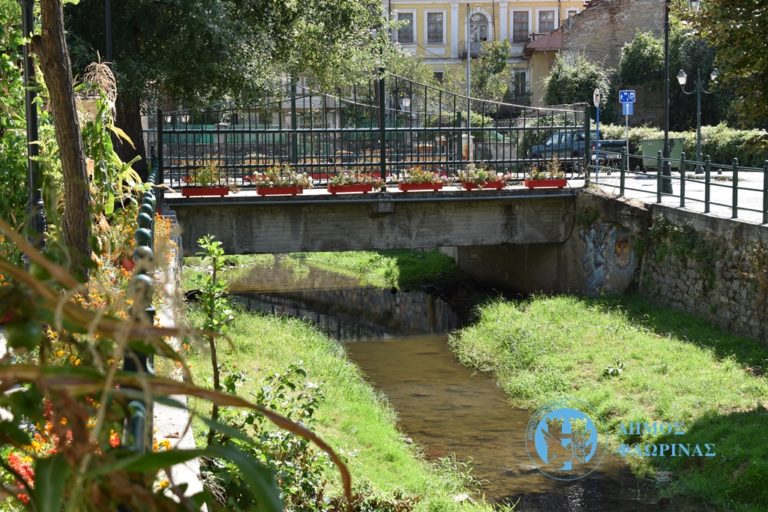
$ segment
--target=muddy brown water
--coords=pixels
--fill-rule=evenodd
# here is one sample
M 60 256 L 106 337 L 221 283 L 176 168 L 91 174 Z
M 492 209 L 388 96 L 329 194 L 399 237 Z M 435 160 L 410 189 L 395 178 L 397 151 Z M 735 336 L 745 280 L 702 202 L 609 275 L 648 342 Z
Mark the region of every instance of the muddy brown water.
M 328 287 L 334 280 L 331 274 L 313 268 L 309 280 L 293 280 L 289 289 L 279 293 L 254 287 L 257 293 L 243 293 L 242 279 L 235 299 L 255 311 L 299 317 L 315 323 L 331 336 L 345 343 L 349 358 L 361 368 L 372 385 L 384 393 L 397 413 L 400 430 L 423 448 L 428 459 L 452 456 L 471 463 L 473 476 L 482 483 L 482 492 L 490 502 L 516 504 L 515 510 L 523 512 L 654 511 L 684 509 L 655 500 L 652 486 L 633 477 L 623 460 L 609 454 L 592 474 L 582 479 L 570 482 L 554 480 L 539 472 L 528 456 L 525 440 L 531 411 L 513 407 L 490 376 L 476 373 L 459 363 L 448 346 L 447 332 L 457 327 L 457 320 L 445 302 L 420 292 L 407 293 L 350 286 L 349 278 L 343 278 L 340 287 Z M 245 281 L 258 282 L 260 270 L 256 269 Z M 275 271 L 273 267 L 268 272 L 274 282 Z

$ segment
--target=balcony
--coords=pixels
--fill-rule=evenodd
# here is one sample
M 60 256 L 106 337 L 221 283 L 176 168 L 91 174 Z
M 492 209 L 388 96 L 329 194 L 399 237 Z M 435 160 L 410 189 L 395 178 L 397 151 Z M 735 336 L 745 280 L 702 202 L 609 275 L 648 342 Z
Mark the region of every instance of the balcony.
M 458 54 L 460 59 L 466 59 L 468 53 L 471 58 L 476 58 L 481 56 L 483 51 L 482 46 L 485 41 L 475 41 L 471 42 L 461 41 L 459 44 Z

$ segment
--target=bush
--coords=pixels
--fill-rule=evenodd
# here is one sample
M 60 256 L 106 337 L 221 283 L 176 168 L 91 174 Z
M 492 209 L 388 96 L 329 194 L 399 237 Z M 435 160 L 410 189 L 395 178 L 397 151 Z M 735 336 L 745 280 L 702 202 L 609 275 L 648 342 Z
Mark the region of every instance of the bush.
M 768 158 L 768 132 L 761 130 L 740 130 L 728 127 L 724 123 L 716 126 L 702 126 L 702 156 L 709 155 L 713 163 L 730 164 L 734 158 L 738 158 L 741 165 L 748 166 L 761 167 Z M 662 139 L 664 135 L 663 130 L 649 127 L 637 127 L 629 130 L 630 154 L 640 154 L 640 142 L 644 139 Z M 693 159 L 696 153 L 696 134 L 695 130 L 683 132 L 670 132 L 670 138 L 684 138 L 684 146 L 683 151 Z M 623 139 L 625 135 L 625 127 L 618 125 L 601 125 L 601 137 L 607 139 Z
M 622 83 L 627 84 L 645 84 L 663 79 L 664 63 L 663 45 L 660 40 L 656 38 L 649 32 L 638 32 L 632 41 L 624 45 L 619 66 L 619 76 Z
M 602 67 L 589 61 L 584 56 L 579 56 L 574 59 L 565 59 L 559 56 L 555 60 L 549 76 L 544 81 L 545 91 L 544 100 L 548 105 L 590 102 L 595 88 L 600 88 L 603 93 L 604 103 L 610 88 L 609 71 Z

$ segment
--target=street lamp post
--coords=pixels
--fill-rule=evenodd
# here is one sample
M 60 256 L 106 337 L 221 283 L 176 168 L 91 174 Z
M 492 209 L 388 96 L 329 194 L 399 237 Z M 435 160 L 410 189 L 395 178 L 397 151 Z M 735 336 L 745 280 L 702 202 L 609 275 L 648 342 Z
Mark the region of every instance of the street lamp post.
M 669 56 L 669 40 L 670 24 L 669 20 L 670 0 L 665 0 L 664 31 L 664 82 L 665 94 L 664 107 L 665 117 L 664 134 L 663 155 L 664 159 L 662 170 L 661 193 L 672 194 L 671 172 L 668 159 L 670 155 L 669 138 L 670 112 L 669 114 L 670 104 Z
M 696 172 L 702 172 L 701 131 L 701 98 L 702 94 L 711 94 L 713 91 L 708 91 L 704 88 L 704 84 L 701 78 L 701 69 L 697 66 L 697 77 L 694 84 L 694 90 L 689 92 L 685 90 L 685 86 L 688 80 L 688 76 L 682 68 L 677 75 L 677 80 L 683 93 L 687 95 L 696 94 L 696 106 L 697 110 L 696 115 L 697 128 L 696 139 L 696 157 L 697 163 Z M 710 75 L 710 80 L 715 81 L 719 75 L 719 70 L 715 67 Z

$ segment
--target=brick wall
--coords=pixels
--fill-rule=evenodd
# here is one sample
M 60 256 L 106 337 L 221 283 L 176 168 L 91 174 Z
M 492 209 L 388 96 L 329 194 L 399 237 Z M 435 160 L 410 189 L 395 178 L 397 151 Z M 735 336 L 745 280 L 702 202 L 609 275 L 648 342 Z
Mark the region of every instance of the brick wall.
M 664 0 L 605 0 L 594 3 L 591 7 L 568 19 L 564 24 L 563 56 L 583 54 L 591 61 L 602 62 L 609 68 L 617 69 L 623 44 L 632 40 L 637 31 L 651 31 L 657 36 L 663 35 Z

